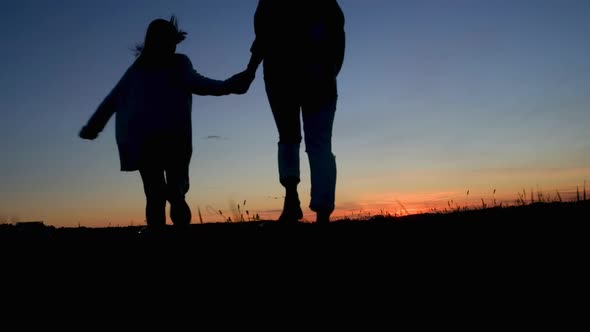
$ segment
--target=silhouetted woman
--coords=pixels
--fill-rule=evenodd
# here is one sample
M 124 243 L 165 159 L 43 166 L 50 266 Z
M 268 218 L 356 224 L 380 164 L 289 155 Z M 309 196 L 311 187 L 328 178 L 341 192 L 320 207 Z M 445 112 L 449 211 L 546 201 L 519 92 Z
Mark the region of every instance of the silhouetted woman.
M 260 0 L 254 18 L 256 38 L 251 48 L 252 55 L 247 70 L 252 80 L 259 65 L 263 60 L 265 86 L 269 102 L 279 134 L 278 153 L 278 163 L 280 182 L 286 189 L 284 205 L 279 221 L 295 222 L 303 217 L 296 187 L 300 181 L 300 161 L 301 123 L 300 119 L 302 115 L 306 151 L 309 157 L 311 176 L 311 196 L 310 209 L 317 213 L 317 223 L 327 223 L 335 206 L 336 164 L 331 145 L 332 130 L 336 107 L 337 95 L 336 78 L 342 66 L 345 46 L 344 16 L 336 0 L 304 0 L 290 1 Z
M 238 74 L 225 81 L 214 80 L 203 76 L 195 71 L 189 58 L 182 54 L 176 54 L 176 45 L 185 39 L 186 33 L 180 30 L 173 16 L 170 21 L 159 19 L 152 21 L 148 27 L 144 44 L 137 47 L 138 56 L 136 60 L 129 68 L 118 83 L 103 101 L 79 134 L 83 139 L 95 139 L 103 129 L 113 113 L 116 113 L 116 138 L 122 171 L 140 171 L 146 197 L 146 219 L 149 229 L 158 229 L 166 224 L 166 201 L 170 202 L 170 217 L 174 225 L 188 225 L 191 221 L 191 211 L 185 200 L 185 195 L 189 189 L 189 165 L 192 153 L 192 133 L 191 120 L 192 94 L 220 96 L 232 93 L 245 93 L 238 82 L 245 74 Z

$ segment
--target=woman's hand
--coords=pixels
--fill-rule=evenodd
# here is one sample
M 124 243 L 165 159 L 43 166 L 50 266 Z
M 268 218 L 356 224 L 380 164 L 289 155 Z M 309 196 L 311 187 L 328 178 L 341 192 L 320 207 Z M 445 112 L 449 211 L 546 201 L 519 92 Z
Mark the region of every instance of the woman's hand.
M 92 140 L 96 139 L 98 137 L 98 133 L 89 129 L 87 126 L 85 126 L 80 130 L 79 135 L 79 137 L 83 139 Z
M 245 70 L 233 76 L 226 81 L 228 88 L 232 93 L 239 94 L 245 94 L 248 90 L 255 77 L 255 73 L 249 70 Z

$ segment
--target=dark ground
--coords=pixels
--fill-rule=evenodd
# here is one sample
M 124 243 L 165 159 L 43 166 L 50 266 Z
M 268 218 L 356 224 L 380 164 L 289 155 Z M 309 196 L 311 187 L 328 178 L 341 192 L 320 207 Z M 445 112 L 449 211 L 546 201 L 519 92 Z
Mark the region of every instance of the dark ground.
M 425 214 L 402 217 L 374 217 L 369 220 L 340 220 L 325 226 L 308 223 L 296 225 L 283 225 L 276 222 L 254 222 L 195 224 L 183 231 L 176 231 L 172 226 L 163 235 L 153 237 L 137 235 L 142 227 L 92 228 L 31 228 L 6 225 L 0 226 L 0 244 L 5 252 L 36 254 L 40 256 L 50 253 L 59 253 L 56 259 L 84 255 L 131 254 L 141 256 L 152 252 L 175 255 L 187 254 L 204 259 L 220 257 L 271 258 L 277 255 L 292 255 L 319 259 L 323 254 L 333 259 L 362 256 L 386 258 L 452 254 L 458 256 L 484 255 L 497 256 L 532 254 L 532 256 L 565 254 L 572 258 L 589 248 L 587 239 L 590 220 L 590 201 L 577 202 L 537 203 L 516 207 L 480 209 L 443 214 Z
M 83 310 L 84 306 L 106 301 L 107 308 L 119 308 L 121 313 L 130 308 L 121 299 L 131 300 L 135 309 L 143 310 L 142 301 L 155 308 L 177 309 L 199 303 L 218 310 L 235 309 L 256 311 L 255 319 L 265 319 L 265 312 L 300 315 L 312 306 L 321 312 L 335 307 L 367 310 L 372 315 L 379 313 L 390 323 L 395 322 L 395 312 L 379 310 L 397 305 L 420 316 L 420 322 L 431 319 L 419 314 L 431 310 L 459 315 L 461 322 L 481 314 L 476 326 L 493 326 L 493 322 L 518 318 L 526 323 L 554 316 L 561 308 L 571 317 L 584 317 L 582 303 L 587 299 L 590 208 L 590 202 L 538 203 L 525 206 L 390 218 L 377 217 L 367 221 L 338 221 L 324 227 L 313 224 L 290 226 L 270 222 L 261 227 L 259 223 L 228 223 L 193 225 L 184 232 L 170 231 L 157 239 L 138 236 L 139 227 L 90 229 L 82 228 L 45 228 L 29 230 L 13 226 L 0 226 L 1 280 L 5 297 L 28 308 L 33 301 L 43 300 L 46 306 L 57 306 L 65 300 L 70 310 Z M 559 318 L 558 325 L 573 321 Z

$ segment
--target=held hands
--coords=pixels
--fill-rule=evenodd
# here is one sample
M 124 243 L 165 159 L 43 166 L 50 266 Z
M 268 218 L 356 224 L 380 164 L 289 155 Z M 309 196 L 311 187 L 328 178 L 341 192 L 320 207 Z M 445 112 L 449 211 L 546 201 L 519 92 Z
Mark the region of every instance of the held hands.
M 245 70 L 233 76 L 226 80 L 227 87 L 230 92 L 236 94 L 245 94 L 248 90 L 255 77 L 255 72 L 249 70 Z
M 87 126 L 85 126 L 80 130 L 79 135 L 79 137 L 83 139 L 92 140 L 96 139 L 98 137 L 98 133 L 89 129 Z

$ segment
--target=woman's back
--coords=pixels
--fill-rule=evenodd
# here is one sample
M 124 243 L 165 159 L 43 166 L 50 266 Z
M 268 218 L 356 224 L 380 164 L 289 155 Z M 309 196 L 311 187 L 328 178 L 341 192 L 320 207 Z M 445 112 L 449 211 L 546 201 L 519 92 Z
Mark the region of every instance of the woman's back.
M 335 42 L 342 38 L 344 22 L 344 16 L 337 2 L 332 0 L 310 1 L 306 0 L 292 1 L 285 3 L 276 1 L 260 0 L 255 16 L 255 32 L 264 56 L 265 60 L 296 63 L 301 62 L 314 62 L 320 60 L 327 61 L 332 60 L 333 54 L 344 51 Z

